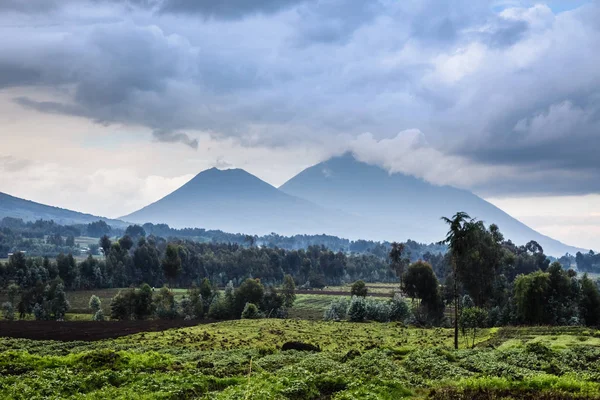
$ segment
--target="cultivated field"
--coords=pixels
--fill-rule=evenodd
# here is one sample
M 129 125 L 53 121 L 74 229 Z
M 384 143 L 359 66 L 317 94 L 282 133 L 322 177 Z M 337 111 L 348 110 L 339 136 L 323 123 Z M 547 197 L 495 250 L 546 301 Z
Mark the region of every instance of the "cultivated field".
M 407 328 L 395 323 L 346 323 L 262 319 L 230 321 L 159 332 L 148 332 L 96 342 L 63 342 L 0 338 L 0 398 L 29 399 L 51 398 L 126 399 L 386 399 L 413 398 L 450 399 L 600 399 L 600 332 L 579 328 L 535 328 L 487 330 L 480 332 L 475 349 L 451 350 L 452 331 L 447 329 L 423 329 Z M 316 351 L 281 350 L 286 342 L 300 342 L 319 347 Z

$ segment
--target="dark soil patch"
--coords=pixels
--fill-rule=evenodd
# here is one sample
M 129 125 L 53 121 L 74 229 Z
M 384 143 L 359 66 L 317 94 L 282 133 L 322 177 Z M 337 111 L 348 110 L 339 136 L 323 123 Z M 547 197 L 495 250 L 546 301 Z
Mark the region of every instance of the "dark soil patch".
M 189 327 L 214 321 L 207 321 L 163 320 L 151 320 L 149 321 L 105 321 L 101 322 L 91 321 L 66 321 L 62 322 L 54 321 L 0 321 L 0 337 L 22 338 L 36 340 L 77 341 L 93 341 L 114 338 L 144 332 L 160 331 L 174 328 Z
M 296 294 L 322 295 L 327 296 L 350 296 L 350 291 L 328 291 L 326 288 L 322 290 L 317 289 L 311 290 L 296 290 Z M 393 297 L 393 293 L 368 293 L 368 297 L 378 297 L 389 298 Z

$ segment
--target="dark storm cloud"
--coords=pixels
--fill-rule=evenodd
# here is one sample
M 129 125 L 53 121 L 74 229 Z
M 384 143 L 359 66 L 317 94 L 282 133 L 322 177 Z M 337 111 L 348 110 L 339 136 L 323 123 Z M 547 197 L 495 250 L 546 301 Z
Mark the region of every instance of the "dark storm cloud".
M 229 0 L 224 1 L 204 0 L 164 0 L 159 5 L 160 12 L 173 13 L 198 13 L 206 17 L 229 19 L 235 19 L 243 17 L 250 14 L 271 14 L 308 1 L 317 1 L 315 0 Z
M 85 1 L 86 19 L 70 0 L 50 17 L 41 13 L 18 17 L 0 12 L 0 88 L 23 87 L 60 89 L 63 98 L 43 101 L 29 92 L 15 99 L 21 106 L 43 112 L 77 116 L 107 125 L 116 123 L 147 127 L 157 141 L 182 143 L 197 149 L 196 132 L 206 131 L 216 138 L 234 138 L 246 146 L 329 145 L 337 152 L 339 134 L 351 138 L 368 131 L 377 139 L 388 138 L 410 128 L 419 128 L 442 156 L 461 157 L 464 165 L 489 168 L 515 166 L 515 184 L 490 175 L 489 182 L 472 181 L 475 188 L 492 191 L 561 191 L 579 193 L 599 190 L 594 182 L 600 182 L 599 131 L 600 56 L 590 49 L 600 48 L 599 9 L 597 3 L 559 16 L 543 5 L 494 12 L 493 1 L 405 1 L 382 0 L 346 2 L 339 0 L 206 2 L 177 0 Z M 14 2 L 0 2 L 0 8 L 29 12 Z M 553 175 L 532 174 L 539 169 L 554 170 Z M 436 158 L 423 160 L 423 168 L 436 162 Z

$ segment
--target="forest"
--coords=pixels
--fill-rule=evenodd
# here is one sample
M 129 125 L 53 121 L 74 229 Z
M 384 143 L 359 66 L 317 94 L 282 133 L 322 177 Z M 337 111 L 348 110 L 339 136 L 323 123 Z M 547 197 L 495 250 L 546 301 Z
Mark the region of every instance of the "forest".
M 59 253 L 55 258 L 28 256 L 22 252 L 13 253 L 5 263 L 0 263 L 0 287 L 20 292 L 19 300 L 13 299 L 11 305 L 21 315 L 34 313 L 36 306 L 44 308 L 46 317 L 60 318 L 64 313 L 51 311 L 55 292 L 96 289 L 146 287 L 192 288 L 204 285 L 212 288 L 212 295 L 203 297 L 203 316 L 208 315 L 209 308 L 225 309 L 219 302 L 219 288 L 229 288 L 232 303 L 240 289 L 257 281 L 255 290 L 262 293 L 249 302 L 257 307 L 257 313 L 277 315 L 284 308 L 271 305 L 281 303 L 275 288 L 281 286 L 286 276 L 300 289 L 317 289 L 360 281 L 368 282 L 399 283 L 399 295 L 411 300 L 410 321 L 425 326 L 443 326 L 451 321 L 444 309 L 457 311 L 455 318 L 471 318 L 469 324 L 484 327 L 525 324 L 542 325 L 596 325 L 600 319 L 600 299 L 597 282 L 585 275 L 596 257 L 577 255 L 575 260 L 588 262 L 582 273 L 546 256 L 541 245 L 532 241 L 520 247 L 505 239 L 496 224 L 487 226 L 466 216 L 458 225 L 450 225 L 449 236 L 438 244 L 422 245 L 409 241 L 405 243 L 337 242 L 346 246 L 347 251 L 329 249 L 325 245 L 308 244 L 319 236 L 291 239 L 271 235 L 269 240 L 248 235 L 236 237 L 238 242 L 201 242 L 185 236 L 164 238 L 146 232 L 156 226 L 129 226 L 119 238 L 107 236 L 111 228 L 100 222 L 83 227 L 87 234 L 101 235 L 97 244 L 100 257 L 91 255 L 79 260 L 71 254 Z M 73 236 L 82 234 L 77 229 L 39 221 L 32 223 L 5 219 L 3 230 L 25 237 L 43 237 L 47 246 L 59 247 L 73 244 Z M 364 303 L 366 294 L 347 300 L 334 301 L 326 313 L 329 319 L 343 319 L 355 309 L 366 310 L 354 320 L 390 320 L 390 306 L 379 302 Z M 239 300 L 234 308 L 212 313 L 212 319 L 239 318 L 246 302 Z M 308 247 L 293 250 L 277 247 L 272 241 L 299 248 L 302 242 Z M 172 312 L 173 317 L 190 315 L 169 299 L 173 309 L 179 307 L 180 313 Z M 143 290 L 129 290 L 130 302 Z M 173 233 L 168 227 L 160 227 L 154 232 Z M 135 312 L 129 311 L 120 319 L 135 318 Z M 150 297 L 147 307 L 161 302 Z M 273 299 L 265 301 L 263 293 L 271 293 Z M 168 297 L 169 290 L 157 294 Z

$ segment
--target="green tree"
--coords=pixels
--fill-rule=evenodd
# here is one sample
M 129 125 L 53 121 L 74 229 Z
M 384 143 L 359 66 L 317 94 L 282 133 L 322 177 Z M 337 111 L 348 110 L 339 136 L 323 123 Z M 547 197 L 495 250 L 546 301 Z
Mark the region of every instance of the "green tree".
M 65 244 L 67 247 L 75 247 L 75 239 L 73 235 L 68 235 L 66 239 Z
M 190 317 L 194 318 L 199 319 L 203 318 L 204 314 L 204 308 L 203 299 L 199 288 L 194 284 L 189 288 L 187 292 L 187 296 L 190 301 L 190 305 L 191 309 L 188 314 Z
M 14 320 L 15 316 L 14 308 L 12 302 L 3 302 L 1 307 L 2 307 L 3 316 L 6 320 L 10 320 L 10 321 Z
M 472 347 L 474 347 L 476 337 L 477 329 L 486 327 L 485 326 L 488 315 L 485 309 L 477 307 L 467 307 L 462 310 L 460 318 L 460 326 L 464 336 L 465 336 L 467 343 L 467 347 L 469 344 L 469 336 L 471 336 L 472 343 Z
M 152 292 L 152 288 L 147 284 L 143 284 L 138 291 L 134 291 L 134 315 L 136 319 L 142 320 L 147 318 L 151 316 L 154 312 L 154 304 Z
M 99 220 L 100 221 L 93 222 L 87 225 L 86 229 L 87 233 L 88 236 L 92 237 L 99 238 L 110 233 L 111 229 L 111 227 L 103 221 Z
M 99 297 L 95 295 L 92 295 L 89 300 L 88 305 L 88 307 L 92 310 L 94 314 L 99 310 L 101 309 L 101 301 Z
M 581 297 L 579 305 L 580 313 L 586 325 L 591 326 L 600 326 L 600 294 L 598 288 L 590 278 L 585 273 L 581 280 Z
M 246 303 L 242 312 L 241 317 L 243 319 L 256 319 L 261 317 L 258 307 L 254 304 L 250 303 Z
M 361 280 L 354 282 L 352 286 L 351 287 L 351 296 L 356 296 L 365 298 L 366 297 L 368 293 L 368 289 L 366 286 L 365 282 Z
M 361 322 L 365 320 L 367 313 L 366 302 L 364 298 L 355 296 L 351 300 L 348 309 L 347 314 L 351 322 Z
M 388 256 L 391 262 L 391 266 L 394 271 L 400 280 L 400 288 L 401 292 L 404 291 L 403 277 L 405 271 L 405 267 L 408 261 L 407 259 L 403 257 L 405 248 L 404 244 L 396 242 L 392 242 L 390 251 Z
M 296 295 L 295 291 L 296 289 L 294 280 L 290 274 L 286 274 L 283 281 L 282 294 L 284 303 L 284 307 L 289 308 L 293 307 L 293 305 L 296 299 Z
M 119 239 L 119 244 L 122 246 L 120 247 L 126 251 L 128 251 L 133 247 L 134 243 L 133 240 L 130 236 L 126 235 Z
M 264 288 L 260 281 L 256 279 L 247 278 L 235 291 L 235 306 L 234 315 L 240 315 L 244 308 L 247 303 L 257 304 L 261 304 L 264 294 Z
M 177 246 L 172 244 L 168 244 L 166 249 L 165 256 L 162 262 L 162 266 L 165 277 L 171 282 L 172 282 L 177 278 L 180 273 L 182 269 L 181 265 L 182 263 L 178 250 Z
M 130 237 L 134 239 L 138 239 L 139 237 L 146 236 L 146 232 L 145 232 L 144 228 L 138 225 L 131 225 L 129 226 L 128 226 L 125 232 L 125 235 Z
M 547 306 L 549 297 L 550 281 L 550 274 L 541 271 L 537 271 L 527 275 L 521 275 L 517 276 L 514 286 L 515 295 L 514 295 L 519 321 L 526 324 L 532 324 L 539 325 L 549 323 L 550 318 Z
M 157 317 L 161 319 L 175 319 L 177 316 L 177 306 L 173 292 L 167 287 L 162 287 L 156 295 L 154 299 L 154 308 L 156 312 Z
M 58 268 L 59 276 L 63 281 L 65 286 L 66 286 L 72 289 L 78 274 L 77 264 L 72 254 L 65 255 L 61 253 L 57 257 L 56 261 Z
M 62 320 L 69 309 L 70 305 L 67 299 L 66 294 L 64 288 L 64 284 L 59 283 L 51 288 L 51 292 L 48 296 L 48 300 L 50 303 L 50 312 L 56 320 Z
M 420 260 L 409 266 L 405 273 L 404 278 L 405 290 L 407 295 L 414 299 L 416 298 L 420 300 L 420 305 L 424 308 L 428 315 L 429 319 L 438 320 L 443 316 L 444 305 L 441 296 L 439 283 L 430 264 Z
M 20 291 L 21 290 L 19 286 L 13 283 L 12 283 L 7 287 L 8 301 L 15 305 L 15 303 L 18 295 Z
M 466 212 L 457 212 L 452 218 L 442 217 L 442 220 L 449 225 L 449 229 L 444 240 L 441 243 L 448 245 L 451 255 L 451 259 L 453 274 L 454 312 L 454 347 L 458 350 L 459 318 L 459 314 L 458 272 L 459 268 L 458 263 L 466 254 L 469 248 L 472 244 L 472 239 L 470 234 L 474 228 L 471 217 Z
M 99 245 L 102 250 L 105 257 L 108 257 L 110 250 L 112 246 L 112 243 L 109 237 L 106 234 L 101 237 L 99 241 Z

